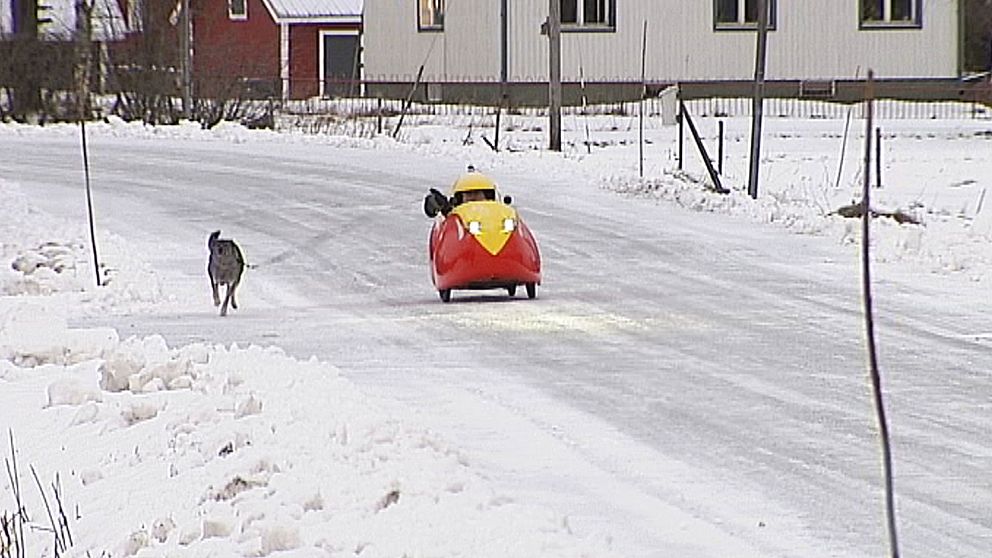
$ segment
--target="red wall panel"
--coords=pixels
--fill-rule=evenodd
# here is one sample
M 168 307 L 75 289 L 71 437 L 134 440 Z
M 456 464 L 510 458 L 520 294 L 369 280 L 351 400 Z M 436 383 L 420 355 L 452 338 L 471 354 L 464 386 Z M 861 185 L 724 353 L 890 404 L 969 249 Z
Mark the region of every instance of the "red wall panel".
M 290 75 L 292 76 L 290 92 L 290 98 L 300 99 L 319 95 L 319 30 L 323 27 L 313 24 L 299 24 L 290 27 Z
M 195 3 L 194 14 L 194 78 L 198 94 L 205 96 L 224 95 L 242 84 L 244 79 L 265 81 L 274 88 L 277 96 L 280 74 L 280 39 L 279 28 L 263 4 L 261 0 L 247 0 L 247 20 L 234 20 L 228 17 L 228 2 L 224 0 L 203 0 Z

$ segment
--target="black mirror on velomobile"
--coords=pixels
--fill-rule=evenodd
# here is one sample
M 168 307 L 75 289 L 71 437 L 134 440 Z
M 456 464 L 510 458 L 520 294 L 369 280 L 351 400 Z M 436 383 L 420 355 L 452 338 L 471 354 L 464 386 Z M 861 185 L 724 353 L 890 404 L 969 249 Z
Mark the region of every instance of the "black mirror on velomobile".
M 446 214 L 450 211 L 450 204 L 446 196 L 439 191 L 431 187 L 429 194 L 424 198 L 424 211 L 427 216 L 433 218 L 439 213 Z
M 427 217 L 433 218 L 441 211 L 434 196 L 429 194 L 424 199 L 424 211 Z

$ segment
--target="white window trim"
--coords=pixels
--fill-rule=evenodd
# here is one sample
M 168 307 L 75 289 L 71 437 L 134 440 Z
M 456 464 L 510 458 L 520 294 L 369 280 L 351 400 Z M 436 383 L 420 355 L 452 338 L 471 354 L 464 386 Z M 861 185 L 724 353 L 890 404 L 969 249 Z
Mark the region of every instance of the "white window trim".
M 576 23 L 562 23 L 562 27 L 567 30 L 579 28 L 590 29 L 614 29 L 616 24 L 612 20 L 614 16 L 614 4 L 616 0 L 607 0 L 606 11 L 606 22 L 586 22 L 585 13 L 585 2 L 582 0 L 576 0 Z
M 744 25 L 753 24 L 753 23 L 746 21 L 746 8 L 747 0 L 737 0 L 737 4 L 738 8 L 737 13 L 738 13 L 738 17 L 737 21 L 729 22 L 731 21 L 722 21 L 718 23 L 729 25 Z
M 235 14 L 233 11 L 233 4 L 232 0 L 228 0 L 228 15 L 230 20 L 243 21 L 248 19 L 248 8 L 249 0 L 244 0 L 244 14 Z
M 909 0 L 910 6 L 910 19 L 906 20 L 892 20 L 892 4 L 894 0 L 883 0 L 883 13 L 881 19 L 875 20 L 863 19 L 863 15 L 859 14 L 859 20 L 861 28 L 917 28 L 922 26 L 922 2 L 919 0 Z M 859 10 L 864 9 L 859 3 Z
M 359 50 L 362 46 L 363 38 L 357 29 L 355 30 L 323 30 L 319 31 L 318 47 L 319 91 L 319 95 L 322 99 L 325 95 L 325 57 L 324 38 L 327 36 L 359 36 Z M 364 97 L 364 65 L 359 64 L 359 75 L 360 85 L 356 94 Z
M 714 29 L 719 30 L 753 30 L 757 27 L 757 22 L 750 22 L 746 20 L 746 6 L 747 0 L 736 0 L 738 5 L 738 17 L 737 21 L 720 21 L 717 19 L 716 6 L 716 1 L 713 2 L 714 14 L 713 12 Z M 769 5 L 768 24 L 768 29 L 773 30 L 776 28 L 777 20 L 775 12 L 778 4 L 777 0 L 772 0 Z
M 442 8 L 441 12 L 442 16 L 442 23 L 424 23 L 421 17 L 421 2 L 424 0 L 417 0 L 416 4 L 418 31 L 443 31 L 444 27 L 443 19 L 446 11 L 447 5 L 446 1 L 442 3 Z M 432 9 L 432 19 L 437 20 L 437 13 Z M 432 3 L 435 0 L 431 0 Z

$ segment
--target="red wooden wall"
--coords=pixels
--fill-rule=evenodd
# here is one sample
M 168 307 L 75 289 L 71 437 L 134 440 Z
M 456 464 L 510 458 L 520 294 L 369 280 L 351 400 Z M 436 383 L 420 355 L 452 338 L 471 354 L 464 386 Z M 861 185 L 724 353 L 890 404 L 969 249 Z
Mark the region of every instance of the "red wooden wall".
M 205 0 L 194 3 L 194 77 L 197 94 L 204 96 L 225 95 L 241 84 L 243 79 L 266 81 L 279 95 L 280 63 L 280 30 L 261 0 L 247 0 L 247 20 L 231 20 L 228 15 L 228 2 L 221 0 Z

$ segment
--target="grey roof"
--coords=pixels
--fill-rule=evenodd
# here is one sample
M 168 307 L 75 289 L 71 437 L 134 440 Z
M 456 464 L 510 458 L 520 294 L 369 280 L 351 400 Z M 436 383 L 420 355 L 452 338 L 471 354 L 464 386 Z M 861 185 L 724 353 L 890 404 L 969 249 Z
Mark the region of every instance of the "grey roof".
M 266 0 L 274 13 L 275 18 L 312 18 L 342 16 L 362 16 L 363 0 Z

